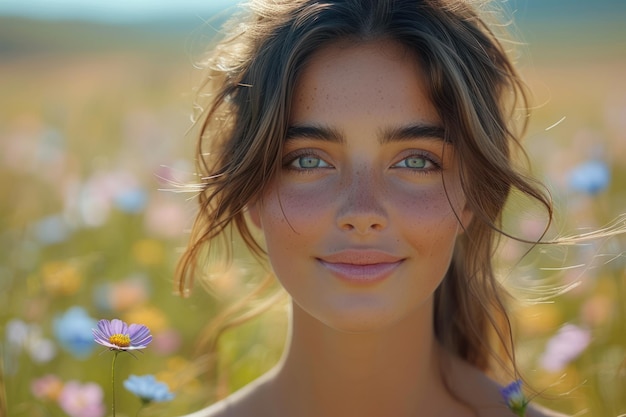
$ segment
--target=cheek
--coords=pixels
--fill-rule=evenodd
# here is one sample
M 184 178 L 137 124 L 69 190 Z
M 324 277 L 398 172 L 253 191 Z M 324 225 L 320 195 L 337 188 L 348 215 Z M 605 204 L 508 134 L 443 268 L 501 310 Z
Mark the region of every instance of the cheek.
M 401 216 L 411 219 L 424 225 L 433 225 L 440 222 L 445 222 L 454 219 L 456 223 L 455 213 L 461 210 L 461 203 L 458 196 L 447 194 L 445 189 L 438 185 L 422 188 L 415 190 L 406 190 L 403 192 L 395 192 L 393 198 L 393 205 L 399 209 Z
M 318 190 L 301 187 L 294 189 L 287 186 L 270 190 L 263 200 L 262 207 L 259 211 L 259 217 L 268 245 L 281 242 L 294 244 L 319 230 L 320 222 L 326 220 L 328 210 L 330 203 L 326 195 Z
M 461 208 L 457 204 L 453 209 L 446 193 L 442 188 L 436 187 L 432 189 L 416 194 L 407 193 L 402 197 L 397 197 L 396 207 L 400 208 L 397 216 L 403 220 L 400 226 L 402 231 L 406 234 L 407 238 L 415 246 L 421 249 L 422 253 L 430 253 L 441 252 L 446 253 L 453 249 L 455 241 L 460 229 L 460 224 L 454 212 L 460 215 Z
M 285 188 L 268 192 L 258 210 L 258 215 L 262 229 L 269 260 L 276 277 L 289 294 L 295 295 L 314 291 L 311 287 L 313 281 L 300 279 L 306 269 L 302 269 L 322 238 L 324 230 L 320 226 L 328 221 L 327 215 L 329 204 L 320 193 L 298 192 Z

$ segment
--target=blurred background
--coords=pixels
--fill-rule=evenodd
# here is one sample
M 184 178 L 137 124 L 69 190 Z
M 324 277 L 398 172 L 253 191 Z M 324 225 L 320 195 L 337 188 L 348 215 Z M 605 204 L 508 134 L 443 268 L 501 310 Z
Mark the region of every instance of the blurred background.
M 219 341 L 219 360 L 208 353 L 214 344 L 212 318 L 237 319 L 227 308 L 250 293 L 252 265 L 241 263 L 227 273 L 212 275 L 210 288 L 199 283 L 187 299 L 174 294 L 172 275 L 196 206 L 192 194 L 178 192 L 177 184 L 193 181 L 193 136 L 188 134 L 194 91 L 203 73 L 193 67 L 218 31 L 219 23 L 237 7 L 235 1 L 199 0 L 160 1 L 2 0 L 0 4 L 0 366 L 0 415 L 100 417 L 109 413 L 111 353 L 92 342 L 91 329 L 100 318 L 147 324 L 156 339 L 143 354 L 119 356 L 116 367 L 118 416 L 133 415 L 142 403 L 121 385 L 129 375 L 153 374 L 175 394 L 174 400 L 148 405 L 140 415 L 171 416 L 190 412 L 250 381 L 276 363 L 285 336 L 285 301 L 275 303 L 268 313 L 224 333 Z M 626 210 L 626 3 L 618 0 L 511 0 L 505 4 L 514 17 L 519 68 L 532 90 L 533 114 L 525 143 L 536 174 L 549 185 L 559 211 L 553 234 L 581 233 L 604 226 Z M 520 365 L 532 386 L 544 394 L 535 400 L 578 416 L 616 417 L 626 413 L 626 243 L 622 236 L 565 248 L 536 248 L 520 263 L 516 262 L 529 247 L 505 240 L 499 258 L 503 279 L 524 301 L 513 310 Z M 542 225 L 542 215 L 515 216 L 524 203 L 513 203 L 507 228 L 520 236 L 535 236 Z

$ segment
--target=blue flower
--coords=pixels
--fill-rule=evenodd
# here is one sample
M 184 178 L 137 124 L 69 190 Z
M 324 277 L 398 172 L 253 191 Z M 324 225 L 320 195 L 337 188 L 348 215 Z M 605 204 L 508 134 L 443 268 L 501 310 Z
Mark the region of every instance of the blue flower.
M 53 328 L 55 336 L 63 348 L 78 358 L 85 358 L 90 354 L 95 346 L 92 336 L 91 329 L 96 326 L 97 321 L 88 315 L 84 309 L 80 307 L 72 307 L 64 314 L 54 319 Z
M 61 215 L 53 215 L 42 218 L 33 225 L 33 230 L 37 240 L 44 245 L 49 245 L 63 242 L 68 239 L 71 233 L 70 227 Z
M 569 176 L 569 184 L 571 188 L 579 192 L 595 195 L 607 188 L 609 184 L 611 175 L 609 168 L 606 163 L 598 160 L 593 160 L 579 165 L 570 171 Z
M 169 401 L 174 398 L 174 394 L 171 393 L 167 384 L 163 382 L 157 381 L 153 375 L 146 375 L 142 376 L 130 375 L 129 378 L 124 381 L 124 387 L 142 400 L 142 402 L 147 403 L 154 401 L 159 402 Z
M 512 383 L 508 385 L 500 390 L 501 394 L 510 410 L 516 415 L 520 417 L 524 417 L 529 402 L 522 390 L 522 380 L 517 380 Z
M 147 204 L 148 198 L 146 191 L 140 188 L 134 188 L 132 189 L 124 190 L 116 195 L 114 201 L 117 208 L 124 212 L 132 214 L 137 214 L 142 212 Z

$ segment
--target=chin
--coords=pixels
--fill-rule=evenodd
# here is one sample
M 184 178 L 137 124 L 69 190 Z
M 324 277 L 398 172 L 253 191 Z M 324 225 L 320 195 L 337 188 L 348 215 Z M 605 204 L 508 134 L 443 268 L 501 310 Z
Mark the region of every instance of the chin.
M 372 333 L 383 331 L 392 328 L 404 319 L 411 315 L 409 312 L 404 312 L 391 303 L 385 303 L 373 298 L 367 298 L 356 300 L 352 299 L 339 302 L 329 310 L 323 311 L 312 312 L 313 317 L 330 328 L 339 332 L 359 334 Z

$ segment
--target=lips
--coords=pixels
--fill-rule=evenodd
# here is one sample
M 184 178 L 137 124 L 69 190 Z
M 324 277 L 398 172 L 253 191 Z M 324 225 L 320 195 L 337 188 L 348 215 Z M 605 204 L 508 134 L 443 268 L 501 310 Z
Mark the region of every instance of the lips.
M 397 268 L 401 265 L 404 259 L 384 252 L 371 250 L 349 250 L 330 254 L 318 259 L 320 264 L 340 279 L 357 283 L 366 283 L 377 282 L 385 279 Z

